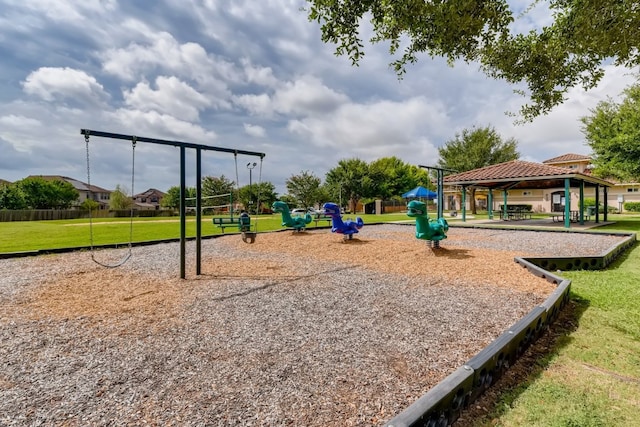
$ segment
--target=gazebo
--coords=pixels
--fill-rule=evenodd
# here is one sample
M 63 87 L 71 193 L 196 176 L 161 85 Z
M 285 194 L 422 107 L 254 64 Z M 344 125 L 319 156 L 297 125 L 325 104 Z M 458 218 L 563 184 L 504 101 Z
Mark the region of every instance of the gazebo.
M 574 216 L 580 224 L 584 224 L 584 190 L 588 187 L 595 187 L 596 207 L 600 202 L 600 188 L 603 189 L 604 203 L 607 207 L 607 190 L 613 184 L 605 180 L 584 173 L 580 173 L 571 169 L 518 160 L 493 165 L 469 171 L 446 176 L 443 181 L 445 185 L 462 187 L 462 220 L 466 221 L 466 208 L 465 195 L 468 188 L 483 188 L 488 190 L 488 205 L 489 219 L 493 218 L 493 191 L 502 191 L 504 216 L 506 215 L 508 191 L 514 189 L 519 189 L 523 190 L 564 188 L 564 206 L 563 215 L 565 228 L 570 228 L 572 216 L 570 188 L 579 188 L 579 206 Z M 595 222 L 599 223 L 599 211 L 595 209 Z M 607 222 L 607 209 L 605 209 L 603 219 Z

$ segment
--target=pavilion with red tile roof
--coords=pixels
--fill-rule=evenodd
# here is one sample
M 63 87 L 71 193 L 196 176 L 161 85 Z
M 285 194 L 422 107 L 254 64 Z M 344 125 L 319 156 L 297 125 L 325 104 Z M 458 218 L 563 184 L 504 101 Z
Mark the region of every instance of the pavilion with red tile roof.
M 493 197 L 492 190 L 502 190 L 504 201 L 503 208 L 506 215 L 508 190 L 513 189 L 535 189 L 564 188 L 566 201 L 564 220 L 566 229 L 570 227 L 571 212 L 570 199 L 570 188 L 579 188 L 580 195 L 579 204 L 579 221 L 583 225 L 584 187 L 596 187 L 596 206 L 599 202 L 599 188 L 603 187 L 605 207 L 607 199 L 607 189 L 614 184 L 605 180 L 567 168 L 538 163 L 519 160 L 506 162 L 451 175 L 444 177 L 444 184 L 448 186 L 458 186 L 463 188 L 462 195 L 464 200 L 466 189 L 472 187 L 489 189 L 489 200 Z M 462 216 L 465 220 L 465 204 L 463 200 L 462 207 Z M 492 218 L 491 205 L 491 200 L 488 205 L 490 218 Z M 603 220 L 607 221 L 607 213 L 605 209 Z M 598 213 L 596 209 L 595 220 L 599 222 Z M 550 159 L 550 162 L 558 159 Z

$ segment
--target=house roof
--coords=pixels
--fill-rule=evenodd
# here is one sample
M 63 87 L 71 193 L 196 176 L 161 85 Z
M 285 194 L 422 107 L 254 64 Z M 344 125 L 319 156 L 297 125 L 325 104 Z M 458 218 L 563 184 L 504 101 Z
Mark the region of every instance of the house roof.
M 73 185 L 75 189 L 81 192 L 86 191 L 90 191 L 96 193 L 111 193 L 111 191 L 94 185 L 89 186 L 89 184 L 83 182 L 69 177 L 58 175 L 30 175 L 28 178 L 38 177 L 48 181 L 60 180 L 65 181 Z
M 591 161 L 591 157 L 586 155 L 568 153 L 566 154 L 549 159 L 543 161 L 542 163 L 547 164 L 559 163 L 563 163 L 579 161 Z
M 148 197 L 154 194 L 164 197 L 166 193 L 156 189 L 152 188 L 149 189 L 141 193 L 134 195 L 134 197 Z
M 576 186 L 583 182 L 588 186 L 612 186 L 610 182 L 571 169 L 538 163 L 519 160 L 514 160 L 444 177 L 444 183 L 450 185 L 473 186 L 496 189 L 531 189 L 564 187 L 565 179 L 569 179 L 572 186 Z

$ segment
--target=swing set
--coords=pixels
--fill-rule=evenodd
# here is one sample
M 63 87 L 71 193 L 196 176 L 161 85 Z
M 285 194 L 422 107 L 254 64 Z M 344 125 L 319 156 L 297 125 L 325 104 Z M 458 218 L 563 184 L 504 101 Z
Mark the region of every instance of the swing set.
M 133 195 L 135 171 L 135 148 L 137 142 L 174 146 L 180 148 L 180 274 L 180 278 L 185 279 L 186 259 L 186 211 L 187 207 L 186 200 L 186 148 L 194 149 L 196 153 L 196 195 L 195 200 L 196 222 L 196 274 L 201 276 L 202 205 L 202 170 L 201 165 L 202 151 L 214 151 L 234 154 L 236 162 L 236 175 L 237 173 L 237 154 L 260 157 L 260 167 L 266 154 L 258 152 L 211 146 L 186 142 L 174 141 L 128 135 L 85 129 L 79 131 L 85 137 L 89 191 L 91 194 L 89 144 L 91 136 L 131 141 L 133 149 L 132 164 L 131 190 Z M 130 214 L 130 230 L 128 252 L 122 260 L 114 264 L 108 264 L 100 262 L 94 257 L 93 226 L 90 209 L 89 219 L 90 229 L 91 256 L 93 261 L 107 268 L 113 268 L 123 265 L 131 256 L 132 251 L 134 204 L 132 204 Z M 243 233 L 243 240 L 253 242 L 256 234 L 247 229 L 248 236 Z

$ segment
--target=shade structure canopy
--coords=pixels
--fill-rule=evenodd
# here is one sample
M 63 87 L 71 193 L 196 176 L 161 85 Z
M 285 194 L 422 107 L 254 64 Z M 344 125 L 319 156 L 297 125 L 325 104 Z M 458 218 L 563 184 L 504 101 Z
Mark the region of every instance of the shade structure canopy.
M 417 186 L 417 187 L 403 194 L 402 193 L 402 198 L 408 199 L 411 198 L 424 198 L 432 200 L 437 198 L 437 193 L 430 190 L 421 186 Z

